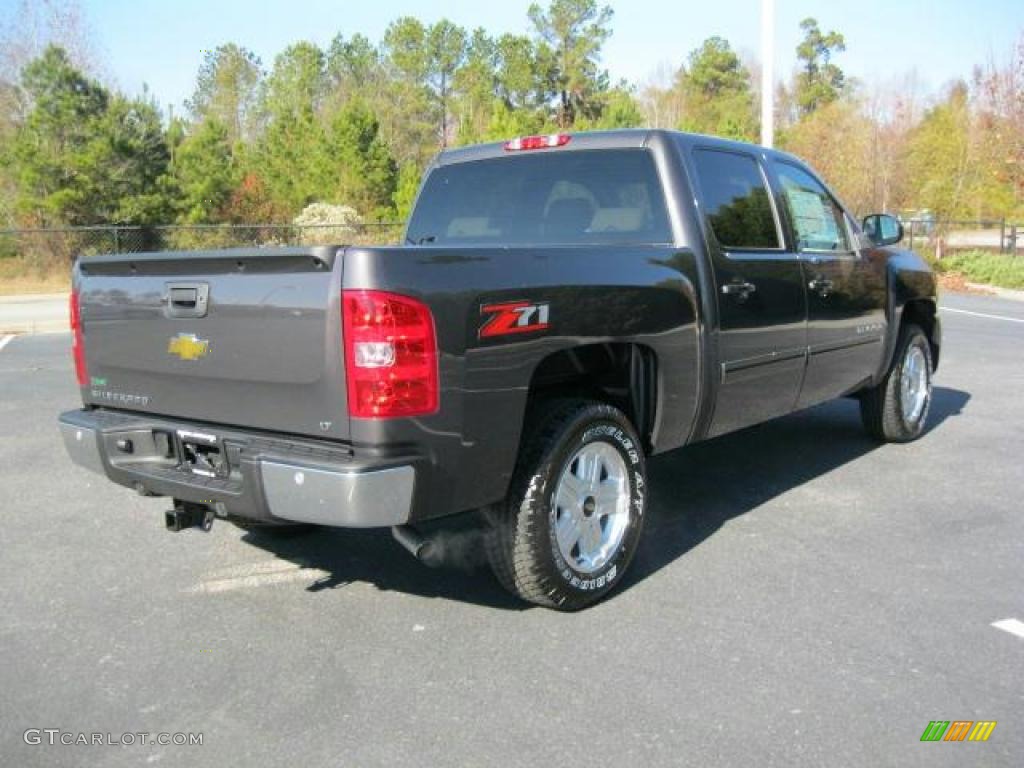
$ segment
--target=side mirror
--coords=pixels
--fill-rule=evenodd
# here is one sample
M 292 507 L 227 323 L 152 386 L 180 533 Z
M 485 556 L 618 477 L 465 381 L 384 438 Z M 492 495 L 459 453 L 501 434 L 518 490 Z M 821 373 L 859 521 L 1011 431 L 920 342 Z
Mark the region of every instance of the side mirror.
M 901 222 L 893 216 L 886 214 L 870 214 L 863 219 L 862 225 L 865 235 L 877 246 L 891 245 L 899 242 L 903 239 L 904 231 Z

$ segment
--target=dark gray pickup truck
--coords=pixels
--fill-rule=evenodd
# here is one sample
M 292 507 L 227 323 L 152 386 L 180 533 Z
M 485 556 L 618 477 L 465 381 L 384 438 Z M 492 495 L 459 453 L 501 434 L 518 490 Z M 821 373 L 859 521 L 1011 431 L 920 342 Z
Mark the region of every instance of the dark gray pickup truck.
M 94 256 L 76 262 L 71 302 L 74 356 L 84 407 L 60 415 L 60 427 L 73 460 L 143 494 L 171 497 L 168 528 L 208 527 L 218 516 L 245 525 L 389 526 L 407 549 L 423 554 L 422 522 L 455 513 L 484 510 L 487 555 L 500 582 L 527 601 L 565 610 L 582 608 L 618 585 L 636 549 L 645 517 L 645 458 L 843 396 L 858 397 L 866 429 L 879 440 L 908 441 L 922 434 L 941 340 L 934 275 L 916 254 L 891 247 L 903 236 L 897 220 L 881 214 L 857 222 L 808 166 L 792 156 L 741 143 L 665 131 L 633 130 L 530 137 L 442 152 L 427 172 L 402 247 L 308 247 Z

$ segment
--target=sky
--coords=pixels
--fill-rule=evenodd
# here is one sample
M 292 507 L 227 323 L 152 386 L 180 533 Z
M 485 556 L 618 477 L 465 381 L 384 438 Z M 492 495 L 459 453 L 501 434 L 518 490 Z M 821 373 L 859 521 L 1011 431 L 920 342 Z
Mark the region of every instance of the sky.
M 230 40 L 254 51 L 268 70 L 276 54 L 293 42 L 307 39 L 325 48 L 338 32 L 348 37 L 358 32 L 378 42 L 389 22 L 402 15 L 413 15 L 428 23 L 446 17 L 467 28 L 482 26 L 492 34 L 530 32 L 526 3 L 509 0 L 384 0 L 290 0 L 79 0 L 106 78 L 128 94 L 138 94 L 146 83 L 161 105 L 179 110 L 192 90 L 203 52 Z M 835 59 L 847 74 L 867 82 L 889 84 L 913 69 L 922 90 L 934 93 L 954 78 L 968 78 L 976 65 L 1006 60 L 1015 42 L 1024 36 L 1024 0 L 870 0 L 846 1 L 776 0 L 776 75 L 787 79 L 794 67 L 800 20 L 810 15 L 817 18 L 823 30 L 837 29 L 846 37 L 847 51 Z M 678 0 L 667 2 L 609 0 L 614 10 L 613 35 L 604 48 L 603 63 L 614 78 L 643 84 L 661 67 L 677 68 L 706 37 L 723 36 L 745 57 L 759 59 L 760 0 Z M 0 22 L 11 20 L 22 0 L 0 0 Z

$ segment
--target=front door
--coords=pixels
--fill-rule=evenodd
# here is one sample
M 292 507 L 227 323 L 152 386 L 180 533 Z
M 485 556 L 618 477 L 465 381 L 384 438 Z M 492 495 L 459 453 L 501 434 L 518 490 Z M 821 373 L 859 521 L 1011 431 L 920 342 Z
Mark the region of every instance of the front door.
M 802 167 L 788 161 L 774 161 L 773 166 L 787 218 L 801 256 L 808 301 L 808 363 L 797 406 L 805 407 L 846 394 L 864 384 L 877 370 L 881 358 L 886 329 L 885 300 L 885 265 L 883 255 L 860 250 L 856 226 L 821 182 Z
M 710 435 L 719 435 L 793 411 L 804 371 L 806 348 L 806 306 L 802 268 L 799 255 L 786 249 L 780 219 L 768 187 L 761 157 L 749 152 L 696 147 L 693 157 L 713 267 L 718 307 L 719 390 Z

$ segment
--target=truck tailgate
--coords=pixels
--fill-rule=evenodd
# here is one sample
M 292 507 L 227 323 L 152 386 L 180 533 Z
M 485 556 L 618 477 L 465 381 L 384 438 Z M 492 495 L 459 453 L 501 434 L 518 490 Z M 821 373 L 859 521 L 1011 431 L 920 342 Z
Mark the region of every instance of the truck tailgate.
M 89 383 L 83 394 L 87 403 L 213 423 L 339 439 L 349 437 L 340 323 L 340 277 L 342 248 L 318 247 L 98 256 L 79 260 L 77 279 Z

